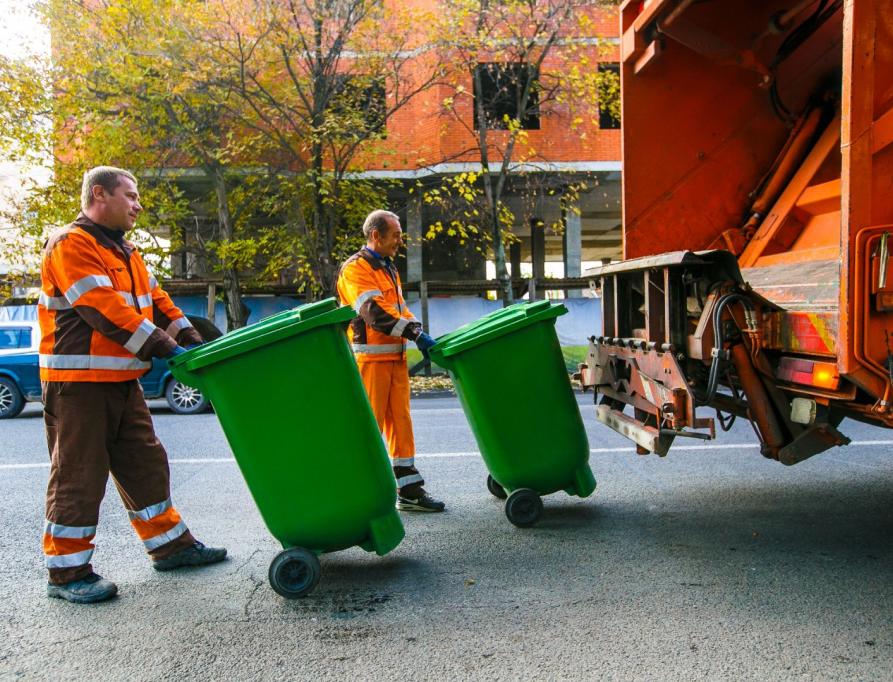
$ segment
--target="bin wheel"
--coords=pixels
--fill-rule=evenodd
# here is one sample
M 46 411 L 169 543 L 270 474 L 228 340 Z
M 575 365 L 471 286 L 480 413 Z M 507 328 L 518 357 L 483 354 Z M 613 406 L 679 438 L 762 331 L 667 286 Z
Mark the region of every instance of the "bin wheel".
M 304 596 L 312 591 L 320 581 L 321 571 L 319 560 L 315 554 L 301 547 L 295 547 L 280 552 L 271 563 L 268 576 L 271 586 L 278 594 L 287 599 L 294 599 Z
M 543 507 L 541 498 L 534 490 L 523 488 L 514 491 L 509 495 L 505 505 L 505 512 L 508 519 L 515 526 L 524 528 L 534 525 L 539 519 L 542 513 Z
M 488 491 L 494 496 L 499 499 L 506 499 L 507 495 L 505 489 L 497 482 L 493 479 L 491 475 L 488 475 L 486 483 Z

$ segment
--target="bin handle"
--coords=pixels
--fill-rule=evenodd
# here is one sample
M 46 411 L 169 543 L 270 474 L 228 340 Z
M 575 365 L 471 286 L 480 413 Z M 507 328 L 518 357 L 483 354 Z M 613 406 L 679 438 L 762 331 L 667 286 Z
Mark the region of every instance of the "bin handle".
M 201 385 L 202 383 L 198 375 L 189 370 L 185 365 L 185 363 L 176 367 L 177 371 L 174 373 L 174 367 L 169 360 L 168 366 L 172 376 L 178 381 L 183 384 L 191 387 L 205 393 L 205 388 Z

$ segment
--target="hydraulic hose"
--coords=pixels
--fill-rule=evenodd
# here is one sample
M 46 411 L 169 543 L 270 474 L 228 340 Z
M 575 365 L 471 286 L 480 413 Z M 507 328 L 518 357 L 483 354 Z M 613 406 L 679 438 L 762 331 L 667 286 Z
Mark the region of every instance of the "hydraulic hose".
M 752 313 L 754 309 L 750 299 L 739 293 L 729 293 L 721 297 L 714 308 L 712 319 L 714 335 L 714 347 L 711 354 L 712 358 L 707 385 L 707 390 L 703 402 L 708 405 L 715 396 L 718 386 L 721 366 L 723 362 L 729 358 L 729 352 L 723 349 L 724 341 L 722 326 L 722 314 L 725 308 L 732 302 L 739 301 Z

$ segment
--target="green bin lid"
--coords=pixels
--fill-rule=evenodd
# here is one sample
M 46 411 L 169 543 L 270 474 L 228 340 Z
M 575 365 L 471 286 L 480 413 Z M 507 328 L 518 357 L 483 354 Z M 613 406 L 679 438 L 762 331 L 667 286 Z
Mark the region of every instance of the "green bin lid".
M 293 308 L 276 313 L 263 318 L 257 322 L 238 329 L 233 330 L 225 335 L 227 339 L 234 339 L 238 337 L 257 333 L 261 326 L 265 326 L 295 317 L 300 317 L 300 306 Z M 317 305 L 315 303 L 307 305 Z
M 564 304 L 554 304 L 547 300 L 528 303 L 518 303 L 490 313 L 475 321 L 437 338 L 437 343 L 430 352 L 433 361 L 452 356 L 541 321 L 553 319 L 568 312 Z
M 345 324 L 357 315 L 350 306 L 340 306 L 335 298 L 331 297 L 317 302 L 306 304 L 297 308 L 273 315 L 256 323 L 224 335 L 214 341 L 197 347 L 172 359 L 169 363 L 172 369 L 181 368 L 191 371 L 210 365 L 308 331 L 321 326 L 332 324 Z

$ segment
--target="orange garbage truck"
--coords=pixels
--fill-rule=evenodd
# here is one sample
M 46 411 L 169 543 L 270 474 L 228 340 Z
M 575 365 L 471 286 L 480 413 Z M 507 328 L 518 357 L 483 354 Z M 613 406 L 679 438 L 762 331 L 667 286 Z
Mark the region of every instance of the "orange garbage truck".
M 603 331 L 590 339 L 589 353 L 576 378 L 596 393 L 597 419 L 634 441 L 639 452 L 665 455 L 677 437 L 710 438 L 736 418 L 750 420 L 759 436 L 763 456 L 791 465 L 849 440 L 837 429 L 845 417 L 887 427 L 893 426 L 893 34 L 893 0 L 626 0 L 621 7 L 621 76 L 623 159 L 623 259 L 588 272 L 602 295 Z

